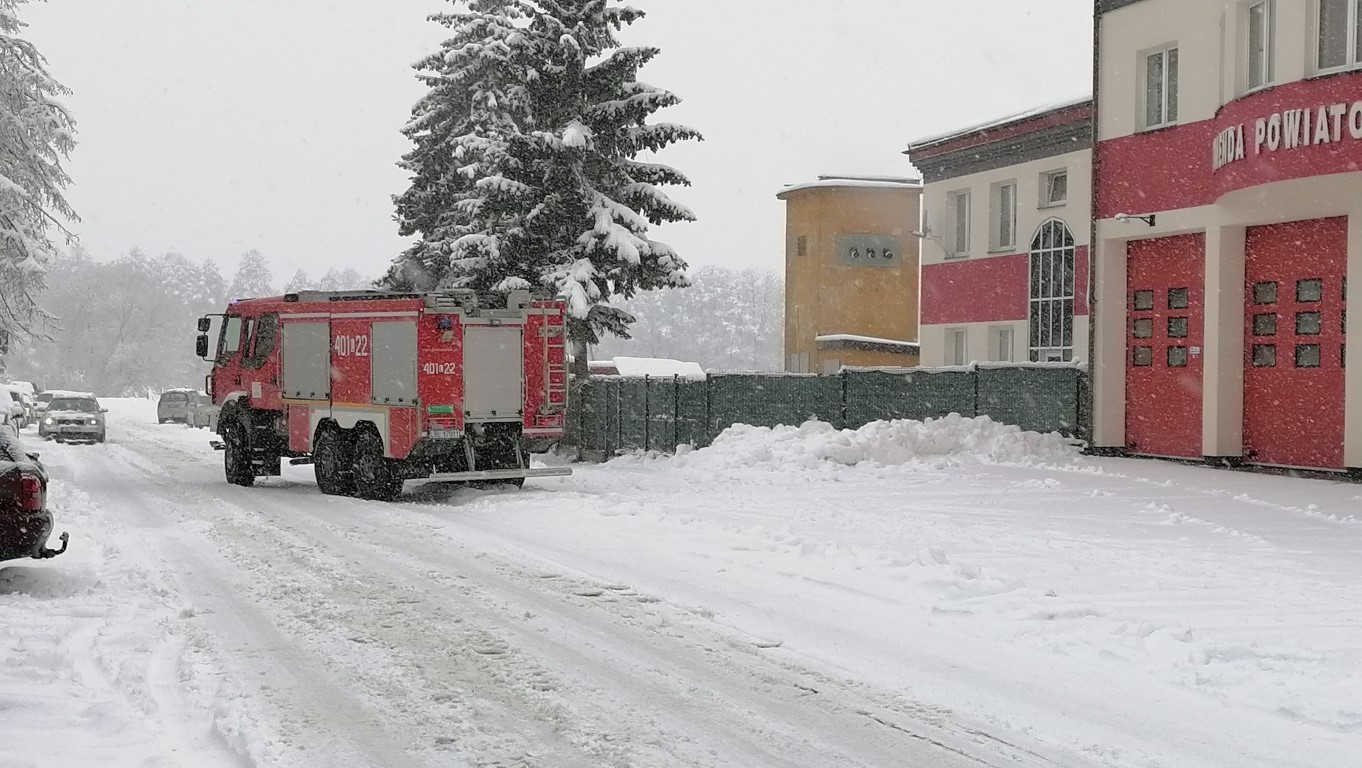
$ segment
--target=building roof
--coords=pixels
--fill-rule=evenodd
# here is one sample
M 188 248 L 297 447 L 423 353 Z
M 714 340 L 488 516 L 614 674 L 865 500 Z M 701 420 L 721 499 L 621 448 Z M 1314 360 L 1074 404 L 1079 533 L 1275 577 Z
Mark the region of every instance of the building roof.
M 978 135 L 985 135 L 993 131 L 1018 124 L 1041 120 L 1046 117 L 1080 108 L 1086 108 L 1090 115 L 1092 104 L 1092 96 L 1088 94 L 1079 97 L 1074 97 L 1046 103 L 1024 111 L 943 133 L 920 138 L 909 142 L 908 149 L 904 150 L 905 155 L 956 139 Z
M 922 138 L 912 142 L 904 152 L 930 183 L 1090 148 L 1092 139 L 1093 100 L 1089 95 L 1045 104 L 1022 112 L 943 134 Z
M 920 178 L 867 175 L 820 175 L 816 181 L 786 185 L 777 194 L 777 199 L 783 199 L 787 195 L 794 192 L 808 189 L 827 188 L 911 189 L 919 189 L 923 186 Z
M 916 355 L 920 349 L 919 343 L 915 341 L 906 341 L 853 334 L 838 333 L 818 335 L 814 339 L 820 349 L 848 348 L 875 351 L 897 352 L 905 354 Z

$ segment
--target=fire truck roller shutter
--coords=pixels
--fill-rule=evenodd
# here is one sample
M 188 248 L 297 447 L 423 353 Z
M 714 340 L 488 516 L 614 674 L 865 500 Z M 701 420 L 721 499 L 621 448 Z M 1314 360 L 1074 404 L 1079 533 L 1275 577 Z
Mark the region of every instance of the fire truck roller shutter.
M 283 323 L 282 342 L 282 396 L 289 399 L 326 400 L 330 398 L 330 329 L 326 320 L 319 321 L 289 322 Z
M 387 405 L 414 405 L 417 395 L 417 334 L 415 321 L 399 321 L 395 322 L 376 322 L 372 324 L 371 395 L 373 403 Z
M 465 412 L 466 422 L 520 422 L 523 405 L 524 355 L 521 325 L 467 325 L 464 337 Z

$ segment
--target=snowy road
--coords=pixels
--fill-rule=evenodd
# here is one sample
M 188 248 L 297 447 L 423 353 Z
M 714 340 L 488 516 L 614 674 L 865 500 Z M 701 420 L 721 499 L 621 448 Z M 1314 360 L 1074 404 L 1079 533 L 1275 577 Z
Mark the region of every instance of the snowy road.
M 109 445 L 42 447 L 62 528 L 72 532 L 72 551 L 55 561 L 0 565 L 0 766 L 942 766 L 1167 766 L 1355 766 L 1362 749 L 1362 526 L 1358 486 L 1226 473 L 1147 462 L 1069 460 L 1051 444 L 1007 446 L 1022 465 L 979 461 L 996 443 L 905 464 L 872 435 L 862 445 L 827 435 L 751 433 L 732 444 L 665 460 L 625 459 L 509 492 L 418 489 L 393 506 L 320 496 L 305 466 L 250 490 L 227 486 L 205 432 L 154 423 L 154 408 L 140 401 L 112 401 Z M 849 467 L 861 453 L 890 464 Z

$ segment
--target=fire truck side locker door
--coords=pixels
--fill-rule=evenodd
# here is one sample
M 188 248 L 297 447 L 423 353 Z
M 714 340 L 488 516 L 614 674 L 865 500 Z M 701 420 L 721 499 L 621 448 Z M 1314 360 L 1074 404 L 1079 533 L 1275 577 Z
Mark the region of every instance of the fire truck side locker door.
M 464 339 L 465 419 L 471 422 L 518 422 L 522 419 L 524 376 L 523 366 L 524 356 L 521 325 L 465 325 Z
M 330 356 L 331 342 L 329 325 L 325 320 L 284 322 L 282 326 L 282 394 L 285 399 L 306 400 L 327 400 L 330 395 Z

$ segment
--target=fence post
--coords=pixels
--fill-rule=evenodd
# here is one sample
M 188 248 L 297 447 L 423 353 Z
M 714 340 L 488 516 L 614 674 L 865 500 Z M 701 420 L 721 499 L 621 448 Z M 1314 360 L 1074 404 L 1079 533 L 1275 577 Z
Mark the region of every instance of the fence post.
M 977 419 L 980 415 L 980 371 L 977 364 L 971 364 L 971 371 L 973 386 L 973 416 Z
M 647 452 L 650 448 L 650 417 L 649 396 L 651 387 L 650 376 L 645 374 L 644 379 L 643 426 L 643 438 L 642 451 Z
M 840 381 L 840 415 L 841 423 L 838 428 L 845 429 L 850 429 L 849 418 L 849 413 L 848 394 L 849 390 L 848 383 L 849 376 L 846 368 L 844 365 L 838 374 Z
M 673 374 L 672 389 L 673 395 L 672 444 L 670 449 L 673 454 L 680 443 L 680 431 L 679 426 L 680 422 L 679 387 L 680 379 L 679 374 Z

